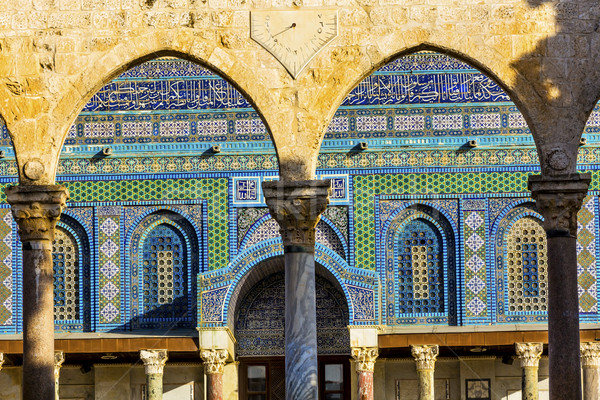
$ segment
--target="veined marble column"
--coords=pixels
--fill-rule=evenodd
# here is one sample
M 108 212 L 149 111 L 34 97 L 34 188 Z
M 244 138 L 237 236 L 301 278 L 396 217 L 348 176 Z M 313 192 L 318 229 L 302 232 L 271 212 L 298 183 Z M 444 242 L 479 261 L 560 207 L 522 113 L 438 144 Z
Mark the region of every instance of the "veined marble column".
M 317 332 L 316 327 L 315 270 L 314 248 L 315 242 L 315 228 L 321 214 L 327 207 L 330 188 L 330 180 L 309 180 L 307 181 L 272 181 L 263 183 L 263 192 L 271 214 L 279 224 L 284 246 L 285 262 L 285 349 L 286 393 L 287 398 L 297 400 L 318 400 Z
M 576 239 L 577 235 L 577 214 L 581 207 L 583 199 L 587 192 L 591 178 L 591 174 L 567 174 L 555 176 L 530 176 L 528 186 L 536 203 L 537 208 L 544 217 L 544 228 L 547 234 L 548 260 L 548 301 L 549 373 L 550 399 L 581 400 L 581 383 L 578 292 Z
M 55 400 L 59 400 L 59 386 L 60 370 L 65 360 L 64 352 L 62 351 L 55 351 L 54 367 L 55 389 Z
M 201 349 L 200 354 L 203 361 L 207 378 L 207 400 L 223 400 L 223 377 L 224 369 L 228 355 L 228 351 L 223 349 Z
M 146 400 L 162 400 L 163 396 L 163 372 L 165 364 L 168 359 L 167 350 L 165 349 L 150 349 L 148 350 L 140 350 L 140 359 L 144 362 L 146 378 Z
M 54 359 L 54 302 L 52 246 L 56 224 L 68 198 L 68 191 L 64 185 L 19 185 L 6 188 L 7 201 L 11 204 L 13 216 L 18 225 L 19 236 L 22 243 L 23 261 L 23 300 L 23 363 L 22 374 L 23 400 L 47 400 L 55 398 Z
M 434 378 L 435 362 L 439 353 L 439 345 L 411 345 L 411 355 L 415 358 L 418 377 L 418 400 L 434 400 Z
M 515 347 L 516 353 L 520 360 L 522 371 L 522 400 L 538 400 L 538 378 L 539 360 L 541 357 L 543 350 L 543 343 L 515 343 Z
M 378 356 L 378 348 L 356 347 L 351 349 L 351 354 L 355 362 L 356 370 L 358 377 L 358 400 L 374 400 L 374 388 L 373 379 L 375 362 Z
M 600 342 L 585 342 L 581 344 L 581 362 L 583 369 L 583 400 L 599 400 L 599 384 L 600 380 L 599 378 L 600 356 Z

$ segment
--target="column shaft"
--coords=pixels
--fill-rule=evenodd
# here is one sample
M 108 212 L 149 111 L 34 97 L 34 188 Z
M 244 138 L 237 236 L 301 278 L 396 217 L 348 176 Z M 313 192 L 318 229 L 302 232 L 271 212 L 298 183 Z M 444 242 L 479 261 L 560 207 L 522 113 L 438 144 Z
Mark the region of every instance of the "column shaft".
M 522 367 L 522 400 L 538 400 L 538 367 Z
M 579 333 L 579 312 L 577 282 L 577 257 L 576 248 L 577 226 L 577 214 L 580 209 L 591 179 L 591 174 L 571 174 L 540 176 L 530 176 L 528 185 L 536 202 L 536 206 L 544 218 L 544 228 L 547 234 L 548 260 L 548 314 L 550 399 L 582 400 Z
M 589 367 L 583 367 L 583 386 L 584 400 L 599 400 L 599 371 L 598 366 L 591 366 Z
M 23 251 L 23 293 L 27 294 L 23 298 L 23 400 L 49 400 L 55 398 L 54 349 L 54 306 L 52 244 L 54 237 L 55 226 L 66 203 L 68 192 L 63 185 L 20 185 L 6 188 L 7 201 L 11 204 L 13 217 L 17 223 Z
M 279 224 L 284 246 L 285 264 L 285 326 L 286 397 L 295 400 L 318 400 L 318 375 L 317 352 L 314 248 L 315 242 L 315 227 L 322 213 L 327 207 L 330 188 L 330 180 L 323 181 L 272 181 L 263 183 L 263 192 L 271 214 Z
M 146 375 L 146 389 L 147 395 L 146 400 L 162 400 L 163 396 L 163 373 L 157 373 L 155 374 L 151 373 Z
M 23 296 L 23 400 L 55 399 L 54 352 L 54 309 L 52 253 L 50 247 L 42 248 L 34 245 L 38 243 L 24 242 L 23 247 L 23 293 L 28 295 Z
M 374 400 L 374 394 L 373 371 L 363 371 L 358 373 L 358 394 L 359 400 Z
M 285 325 L 285 354 L 286 376 L 286 394 L 291 398 L 300 400 L 317 399 L 318 373 L 317 349 L 316 314 L 315 271 L 314 254 L 305 252 L 289 252 L 285 252 L 285 302 L 286 306 Z
M 548 278 L 549 352 L 550 398 L 555 399 L 581 399 L 581 383 L 579 325 L 579 305 L 578 301 L 576 239 L 575 237 L 548 237 Z
M 417 370 L 418 380 L 418 400 L 434 400 L 434 370 L 428 370 Z
M 223 400 L 223 373 L 216 373 L 214 374 L 207 374 L 207 400 Z

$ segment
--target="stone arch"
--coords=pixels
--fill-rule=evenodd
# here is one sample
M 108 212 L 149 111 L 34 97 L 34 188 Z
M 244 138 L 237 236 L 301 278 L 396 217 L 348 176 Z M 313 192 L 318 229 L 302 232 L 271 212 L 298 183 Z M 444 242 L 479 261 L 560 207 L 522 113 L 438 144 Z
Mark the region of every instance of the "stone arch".
M 166 56 L 172 56 L 184 59 L 210 69 L 234 86 L 248 101 L 253 107 L 263 122 L 275 148 L 276 154 L 279 156 L 277 143 L 283 139 L 274 138 L 271 127 L 278 113 L 277 106 L 265 92 L 268 86 L 260 76 L 250 76 L 245 72 L 248 68 L 241 58 L 235 56 L 227 50 L 210 41 L 185 31 L 175 32 L 158 32 L 145 34 L 120 43 L 98 57 L 90 60 L 60 98 L 52 111 L 53 133 L 55 137 L 55 148 L 52 149 L 55 155 L 51 176 L 54 177 L 59 155 L 72 123 L 92 96 L 106 84 L 123 72 L 146 61 Z
M 284 261 L 282 256 L 275 256 L 262 261 L 255 265 L 238 285 L 236 298 L 229 305 L 229 312 L 233 316 L 232 325 L 234 334 L 238 340 L 238 353 L 248 356 L 253 355 L 259 356 L 283 355 L 283 323 L 285 314 L 283 290 L 284 286 Z M 320 352 L 331 354 L 347 354 L 349 350 L 349 340 L 347 328 L 349 317 L 349 308 L 339 282 L 325 267 L 316 262 L 317 310 L 317 316 L 329 311 L 336 315 L 329 315 L 329 318 L 318 318 L 318 339 Z M 265 299 L 262 294 L 266 291 L 270 291 L 266 299 L 272 302 L 264 311 L 276 313 L 268 319 L 277 326 L 271 326 L 267 329 L 262 328 L 261 337 L 258 337 L 251 327 L 252 321 L 246 320 L 253 313 L 260 312 L 254 304 L 248 304 Z M 241 316 L 245 317 L 243 327 L 239 324 Z M 253 344 L 257 349 L 241 348 Z M 255 344 L 264 340 L 267 346 Z M 332 319 L 334 326 L 327 325 Z M 319 300 L 327 302 L 322 304 Z
M 530 130 L 538 152 L 541 152 L 541 141 L 538 137 L 534 115 L 536 107 L 530 107 L 530 102 L 535 102 L 537 98 L 531 86 L 512 65 L 506 65 L 506 60 L 500 57 L 499 53 L 490 51 L 478 53 L 466 49 L 458 43 L 453 47 L 441 45 L 431 42 L 423 42 L 408 46 L 404 44 L 405 40 L 398 40 L 398 47 L 389 49 L 384 53 L 377 53 L 375 57 L 370 57 L 357 51 L 353 52 L 349 50 L 342 58 L 352 59 L 353 63 L 341 62 L 338 73 L 331 78 L 335 80 L 335 85 L 331 83 L 325 84 L 313 104 L 325 105 L 327 111 L 320 114 L 322 118 L 317 124 L 320 133 L 319 146 L 321 146 L 327 129 L 334 115 L 346 97 L 359 83 L 385 65 L 402 57 L 423 51 L 429 51 L 443 54 L 472 66 L 494 82 L 509 96 L 523 116 Z M 353 68 L 358 57 L 360 68 Z
M 60 332 L 81 331 L 92 331 L 91 311 L 93 306 L 92 301 L 95 297 L 93 290 L 91 271 L 91 251 L 89 234 L 77 217 L 64 213 L 57 225 L 57 233 L 53 247 L 60 251 L 53 250 L 53 263 L 62 262 L 68 264 L 68 260 L 61 260 L 56 257 L 66 258 L 70 256 L 59 250 L 57 240 L 65 239 L 73 244 L 76 254 L 70 254 L 71 258 L 75 255 L 77 264 L 76 278 L 77 282 L 68 282 L 70 273 L 67 269 L 68 265 L 64 265 L 58 277 L 63 282 L 58 282 L 56 276 L 54 280 L 56 293 L 64 292 L 64 302 L 74 301 L 68 298 L 76 295 L 77 318 L 60 319 L 58 315 L 73 315 L 73 309 L 69 313 L 68 304 L 60 304 L 55 301 L 55 325 L 55 329 Z M 56 287 L 60 283 L 64 285 L 62 290 Z M 63 311 L 58 311 L 59 307 Z
M 283 256 L 283 247 L 280 239 L 270 239 L 247 249 L 239 255 L 229 268 L 230 273 L 234 275 L 231 285 L 227 287 L 222 307 L 222 323 L 228 325 L 233 331 L 235 320 L 235 314 L 230 312 L 236 308 L 244 288 L 250 287 L 263 277 L 279 271 L 280 265 L 274 260 Z M 343 293 L 349 309 L 349 317 L 348 324 L 352 321 L 354 314 L 354 306 L 347 285 L 338 270 L 340 266 L 345 269 L 348 264 L 336 253 L 316 244 L 315 261 L 316 271 L 327 279 Z M 340 265 L 333 266 L 321 261 L 318 255 L 320 251 L 328 255 L 330 260 L 336 260 Z M 261 265 L 260 270 L 255 267 Z M 259 257 L 254 256 L 259 253 Z
M 196 325 L 197 293 L 197 277 L 200 268 L 199 261 L 199 242 L 197 232 L 193 224 L 180 214 L 169 210 L 158 210 L 144 215 L 137 223 L 125 240 L 126 256 L 125 263 L 127 270 L 125 288 L 125 298 L 129 299 L 129 305 L 130 315 L 127 327 L 131 329 L 144 328 L 158 328 L 173 327 L 188 328 Z M 177 302 L 185 302 L 187 314 L 173 321 L 161 316 L 160 309 L 146 314 L 142 308 L 143 274 L 144 263 L 143 256 L 147 237 L 155 228 L 163 225 L 169 226 L 182 239 L 184 256 L 187 290 Z

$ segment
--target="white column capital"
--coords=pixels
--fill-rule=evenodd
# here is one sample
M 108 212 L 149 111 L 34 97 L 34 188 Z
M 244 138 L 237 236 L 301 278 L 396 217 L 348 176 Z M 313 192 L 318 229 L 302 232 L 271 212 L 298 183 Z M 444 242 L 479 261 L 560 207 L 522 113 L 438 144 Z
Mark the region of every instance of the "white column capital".
M 519 358 L 521 363 L 521 367 L 539 367 L 539 360 L 541 357 L 543 350 L 543 343 L 533 342 L 535 343 L 515 343 L 515 349 L 516 353 Z
M 4 359 L 4 353 L 1 353 L 0 351 L 0 372 L 1 370 L 5 360 Z
M 435 362 L 439 353 L 439 345 L 411 345 L 411 355 L 415 358 L 417 370 L 433 370 L 435 366 Z
M 583 367 L 600 367 L 600 342 L 583 342 L 580 344 L 581 358 L 581 363 Z
M 146 350 L 140 350 L 140 357 L 144 364 L 145 368 L 145 372 L 147 375 L 154 374 L 163 374 L 163 370 L 167 360 L 168 360 L 167 349 L 148 349 Z
M 228 357 L 228 351 L 224 349 L 200 349 L 200 357 L 202 358 L 205 368 L 205 372 L 207 375 L 218 374 L 223 374 L 226 361 Z
M 351 350 L 351 354 L 355 362 L 356 368 L 356 372 L 373 372 L 375 363 L 378 356 L 378 347 L 353 347 Z

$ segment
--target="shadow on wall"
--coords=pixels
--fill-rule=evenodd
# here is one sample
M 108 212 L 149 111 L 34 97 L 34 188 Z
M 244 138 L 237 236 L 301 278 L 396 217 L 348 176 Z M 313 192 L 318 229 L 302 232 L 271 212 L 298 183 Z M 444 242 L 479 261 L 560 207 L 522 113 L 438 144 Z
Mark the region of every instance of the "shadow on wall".
M 575 167 L 577 161 L 571 159 L 571 155 L 577 154 L 580 139 L 589 116 L 597 102 L 600 94 L 600 74 L 598 66 L 600 58 L 594 59 L 594 33 L 600 32 L 600 5 L 597 1 L 557 2 L 550 0 L 527 0 L 527 4 L 534 9 L 539 9 L 547 3 L 554 4 L 556 23 L 556 33 L 538 42 L 532 50 L 520 56 L 519 60 L 512 64 L 532 86 L 535 92 L 530 95 L 538 97 L 538 101 L 532 101 L 535 112 L 530 115 L 534 118 L 532 126 L 545 144 L 544 151 L 539 151 L 543 174 L 553 174 L 570 172 L 568 167 Z M 537 21 L 522 21 L 522 24 L 535 24 Z M 552 156 L 558 151 L 561 157 Z

